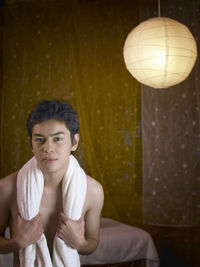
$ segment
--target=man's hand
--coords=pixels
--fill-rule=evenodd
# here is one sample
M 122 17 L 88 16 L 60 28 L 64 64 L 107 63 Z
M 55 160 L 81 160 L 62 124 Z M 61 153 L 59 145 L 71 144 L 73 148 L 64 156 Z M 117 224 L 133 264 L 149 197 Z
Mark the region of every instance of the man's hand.
M 13 234 L 12 238 L 14 242 L 16 242 L 17 245 L 19 249 L 21 249 L 27 247 L 28 245 L 36 243 L 36 241 L 40 239 L 43 233 L 43 227 L 41 218 L 40 213 L 31 220 L 27 221 L 23 219 L 20 215 L 21 214 L 17 214 L 13 222 Z
M 85 237 L 85 232 L 84 228 L 85 228 L 84 216 L 80 216 L 82 217 L 78 220 L 73 220 L 71 219 L 63 213 L 62 212 L 59 216 L 59 219 L 57 229 L 57 235 L 69 246 L 79 251 L 84 246 L 86 242 Z

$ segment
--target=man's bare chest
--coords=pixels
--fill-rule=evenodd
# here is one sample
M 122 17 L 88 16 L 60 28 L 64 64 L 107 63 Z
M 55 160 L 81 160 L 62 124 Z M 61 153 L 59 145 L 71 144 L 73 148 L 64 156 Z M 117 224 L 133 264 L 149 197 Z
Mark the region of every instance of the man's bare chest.
M 63 209 L 62 202 L 62 194 L 60 190 L 56 191 L 44 189 L 43 195 L 41 200 L 39 213 L 41 214 L 44 230 L 44 234 L 46 235 L 47 239 L 50 237 L 54 236 L 56 231 L 56 228 L 58 221 L 59 214 L 61 213 Z

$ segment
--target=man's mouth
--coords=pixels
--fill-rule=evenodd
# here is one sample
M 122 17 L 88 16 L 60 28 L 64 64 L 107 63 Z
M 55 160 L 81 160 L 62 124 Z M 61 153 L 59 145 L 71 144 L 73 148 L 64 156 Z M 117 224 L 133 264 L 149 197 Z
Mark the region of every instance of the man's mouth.
M 53 162 L 57 160 L 56 158 L 44 158 L 43 161 L 48 162 Z

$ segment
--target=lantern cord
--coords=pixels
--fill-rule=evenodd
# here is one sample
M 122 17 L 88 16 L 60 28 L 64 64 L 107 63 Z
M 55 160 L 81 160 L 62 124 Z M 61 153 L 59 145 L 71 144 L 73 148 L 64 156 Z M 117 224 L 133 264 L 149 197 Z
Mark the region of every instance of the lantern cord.
M 158 0 L 158 17 L 160 17 L 160 0 Z

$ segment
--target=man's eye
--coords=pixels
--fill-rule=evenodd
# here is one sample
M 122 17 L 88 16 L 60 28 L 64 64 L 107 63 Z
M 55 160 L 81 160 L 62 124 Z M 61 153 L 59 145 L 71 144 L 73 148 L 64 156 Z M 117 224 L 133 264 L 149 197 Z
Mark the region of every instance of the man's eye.
M 42 138 L 37 138 L 34 140 L 38 143 L 43 143 L 44 139 Z
M 55 137 L 55 141 L 60 141 L 64 139 L 60 137 Z

